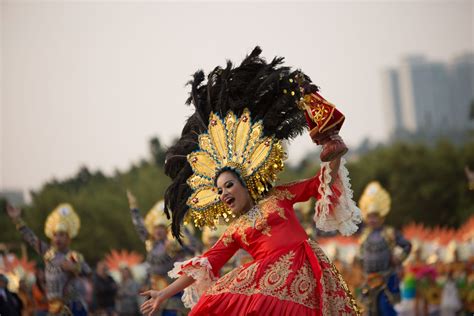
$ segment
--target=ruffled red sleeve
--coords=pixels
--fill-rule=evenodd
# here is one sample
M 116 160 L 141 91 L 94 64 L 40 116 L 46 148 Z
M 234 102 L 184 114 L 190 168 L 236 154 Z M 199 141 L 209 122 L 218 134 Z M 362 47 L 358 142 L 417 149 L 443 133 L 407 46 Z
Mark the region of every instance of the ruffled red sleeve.
M 283 185 L 277 187 L 276 190 L 288 190 L 291 194 L 291 198 L 288 200 L 293 204 L 309 200 L 310 198 L 314 198 L 317 200 L 321 198 L 323 193 L 320 189 L 321 180 L 325 180 L 322 173 L 323 169 L 321 169 L 314 177 Z M 332 190 L 332 194 L 330 196 L 331 202 L 336 202 L 340 194 L 338 188 L 331 186 Z
M 277 187 L 277 189 L 286 189 L 293 195 L 289 202 L 294 203 L 306 201 L 312 197 L 316 199 L 314 220 L 317 228 L 326 231 L 332 231 L 337 230 L 344 235 L 350 235 L 356 232 L 358 228 L 357 224 L 361 223 L 361 218 L 360 211 L 352 199 L 353 193 L 351 188 L 348 170 L 345 166 L 345 160 L 341 159 L 340 167 L 335 179 L 331 179 L 331 170 L 329 161 L 321 164 L 321 168 L 317 175 L 309 179 L 304 180 Z
M 226 231 L 217 242 L 201 256 L 207 258 L 212 268 L 212 272 L 215 276 L 219 277 L 219 271 L 236 252 L 240 247 L 236 240 L 228 237 L 230 237 Z

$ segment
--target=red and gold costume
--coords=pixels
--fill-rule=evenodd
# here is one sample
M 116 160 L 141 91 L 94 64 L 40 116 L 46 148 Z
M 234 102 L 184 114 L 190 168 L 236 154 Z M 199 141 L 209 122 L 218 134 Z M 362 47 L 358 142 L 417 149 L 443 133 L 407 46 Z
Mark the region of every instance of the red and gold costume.
M 276 187 L 255 208 L 233 221 L 215 245 L 201 256 L 176 264 L 169 276 L 177 277 L 184 272 L 198 281 L 186 289 L 183 298 L 186 305 L 193 308 L 190 315 L 287 315 L 324 315 L 335 315 L 356 314 L 356 307 L 348 289 L 334 265 L 330 262 L 317 243 L 309 239 L 294 213 L 293 204 L 316 197 L 320 202 L 330 189 L 333 194 L 329 196 L 329 212 L 326 217 L 326 223 L 334 225 L 337 220 L 333 217 L 336 212 L 346 213 L 346 223 L 340 223 L 339 228 L 346 233 L 343 227 L 351 227 L 358 211 L 340 207 L 351 203 L 350 187 L 344 187 L 343 183 L 347 184 L 346 169 L 342 166 L 338 178 L 331 187 L 325 182 L 324 171 L 329 168 L 329 164 L 323 164 L 322 171 L 313 178 L 290 184 Z M 233 270 L 219 279 L 218 272 L 240 247 L 250 253 L 255 260 Z
M 165 195 L 166 205 L 173 213 L 173 234 L 179 238 L 181 221 L 194 223 L 198 227 L 214 227 L 224 220 L 229 226 L 213 247 L 200 256 L 175 264 L 168 276 L 175 277 L 186 274 L 196 281 L 184 290 L 183 300 L 186 306 L 192 308 L 190 315 L 353 315 L 358 313 L 354 300 L 336 268 L 328 259 L 316 242 L 309 240 L 293 209 L 294 204 L 316 197 L 315 218 L 316 227 L 325 231 L 336 230 L 346 235 L 354 233 L 361 220 L 360 211 L 353 201 L 347 172 L 343 160 L 337 175 L 331 172 L 331 162 L 323 162 L 320 172 L 313 178 L 285 185 L 274 187 L 278 172 L 283 170 L 286 156 L 281 141 L 294 137 L 306 127 L 305 114 L 298 105 L 305 92 L 301 85 L 309 86 L 310 79 L 299 71 L 291 72 L 288 67 L 278 67 L 283 59 L 275 58 L 269 65 L 259 55 L 261 51 L 257 46 L 238 68 L 233 68 L 230 62 L 225 69 L 218 67 L 209 75 L 207 84 L 202 84 L 205 75 L 198 71 L 194 77 L 190 99 L 197 111 L 189 118 L 177 143 L 168 150 L 165 170 L 173 180 Z M 241 181 L 254 203 L 254 207 L 237 217 L 220 198 L 216 183 L 220 172 L 232 171 Z M 245 249 L 254 259 L 219 278 L 219 271 L 238 249 Z M 333 137 L 338 129 L 331 129 Z M 337 118 L 331 114 L 330 120 Z

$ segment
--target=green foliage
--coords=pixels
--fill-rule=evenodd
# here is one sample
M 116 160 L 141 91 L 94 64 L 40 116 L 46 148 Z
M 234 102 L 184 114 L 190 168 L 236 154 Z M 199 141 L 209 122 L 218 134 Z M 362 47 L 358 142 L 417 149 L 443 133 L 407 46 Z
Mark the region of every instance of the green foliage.
M 445 141 L 439 141 L 435 147 L 430 147 L 420 144 L 411 144 L 399 143 L 386 147 L 379 147 L 347 165 L 351 175 L 355 199 L 358 200 L 366 184 L 373 180 L 378 180 L 391 193 L 392 201 L 392 209 L 387 218 L 387 222 L 398 227 L 413 221 L 431 226 L 440 225 L 445 226 L 458 227 L 470 216 L 474 214 L 474 193 L 469 191 L 464 171 L 464 165 L 474 166 L 474 143 L 468 143 L 461 147 L 456 147 Z
M 150 151 L 153 158 L 153 160 L 157 166 L 161 166 L 164 164 L 166 157 L 166 150 L 161 145 L 161 143 L 158 137 L 153 137 L 150 141 Z
M 153 162 L 141 161 L 139 165 L 134 165 L 127 171 L 123 173 L 117 171 L 114 176 L 107 177 L 100 172 L 92 172 L 85 167 L 81 168 L 75 176 L 61 181 L 55 180 L 45 184 L 38 192 L 32 192 L 32 204 L 23 209 L 23 217 L 26 222 L 41 239 L 47 241 L 44 232 L 44 222 L 51 211 L 59 204 L 63 202 L 71 203 L 81 218 L 81 227 L 79 235 L 72 241 L 72 248 L 84 254 L 89 262 L 94 263 L 100 259 L 111 249 L 128 249 L 145 253 L 144 245 L 140 240 L 132 224 L 125 190 L 130 189 L 136 197 L 143 215 L 159 200 L 163 197 L 165 190 L 170 181 L 164 174 L 162 168 L 157 167 L 155 157 Z M 0 216 L 1 241 L 18 242 L 22 239 L 3 210 Z M 29 249 L 31 258 L 42 260 Z
M 392 210 L 387 219 L 388 223 L 398 227 L 413 221 L 431 226 L 440 225 L 459 226 L 470 216 L 474 214 L 474 192 L 469 191 L 464 173 L 464 165 L 474 168 L 474 143 L 469 143 L 457 148 L 447 142 L 439 142 L 434 148 L 419 144 L 410 144 L 400 143 L 375 148 L 348 163 L 355 200 L 357 201 L 367 183 L 373 180 L 379 180 L 392 195 Z M 150 143 L 152 162 L 143 161 L 124 172 L 117 172 L 112 176 L 106 176 L 100 172 L 92 172 L 85 167 L 80 168 L 77 174 L 69 179 L 52 181 L 44 185 L 39 191 L 32 194 L 32 203 L 23 210 L 23 217 L 28 224 L 41 238 L 45 239 L 43 228 L 46 217 L 60 202 L 68 202 L 72 204 L 81 218 L 81 231 L 73 242 L 72 247 L 84 254 L 89 263 L 94 263 L 103 257 L 111 249 L 128 249 L 144 253 L 144 246 L 138 237 L 131 222 L 125 190 L 130 189 L 137 198 L 143 215 L 163 196 L 169 180 L 163 173 L 164 151 L 158 139 L 154 138 Z M 287 182 L 314 176 L 319 168 L 319 161 L 312 155 L 303 161 L 299 166 L 285 169 L 280 178 L 280 183 Z M 22 240 L 3 210 L 0 216 L 1 241 L 16 242 Z

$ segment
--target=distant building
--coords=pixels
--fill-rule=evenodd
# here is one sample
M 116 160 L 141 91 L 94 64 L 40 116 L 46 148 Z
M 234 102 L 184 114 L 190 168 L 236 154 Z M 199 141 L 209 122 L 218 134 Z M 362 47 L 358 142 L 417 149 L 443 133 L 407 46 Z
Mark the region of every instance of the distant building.
M 390 130 L 391 134 L 397 134 L 401 133 L 404 128 L 403 120 L 402 115 L 401 102 L 400 98 L 399 75 L 397 71 L 393 69 L 390 69 L 383 72 L 383 85 L 385 93 L 383 101 L 385 105 L 384 107 L 386 120 L 386 126 L 388 130 Z
M 422 56 L 411 56 L 402 60 L 401 64 L 396 68 L 388 69 L 383 72 L 384 104 L 387 120 L 387 125 L 392 139 L 416 136 L 427 140 L 441 137 L 445 137 L 457 140 L 474 127 L 474 86 L 474 54 L 465 54 L 454 59 L 450 64 L 428 61 Z
M 450 77 L 452 96 L 452 105 L 456 112 L 455 119 L 456 125 L 464 129 L 470 129 L 474 128 L 474 113 L 472 113 L 473 109 L 474 95 L 474 53 L 466 54 L 456 57 L 450 67 Z

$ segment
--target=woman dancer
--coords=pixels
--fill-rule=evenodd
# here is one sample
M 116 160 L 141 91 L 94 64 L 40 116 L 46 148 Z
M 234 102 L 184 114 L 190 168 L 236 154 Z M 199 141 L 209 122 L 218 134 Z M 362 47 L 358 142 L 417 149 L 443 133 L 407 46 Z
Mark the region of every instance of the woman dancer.
M 217 67 L 209 74 L 207 83 L 203 85 L 204 75 L 201 71 L 194 75 L 190 100 L 197 110 L 187 121 L 179 141 L 169 149 L 165 168 L 167 173 L 173 180 L 165 196 L 167 207 L 172 210 L 173 234 L 179 239 L 181 222 L 192 222 L 197 226 L 214 226 L 221 220 L 230 222 L 228 228 L 214 246 L 202 255 L 174 265 L 169 275 L 179 279 L 161 291 L 148 291 L 142 294 L 152 297 L 141 306 L 142 313 L 151 314 L 168 298 L 184 289 L 183 302 L 192 308 L 190 315 L 341 315 L 358 313 L 355 303 L 340 275 L 316 243 L 309 239 L 294 213 L 293 204 L 313 197 L 317 199 L 315 221 L 318 228 L 326 230 L 338 230 L 344 234 L 354 233 L 360 220 L 360 212 L 353 201 L 347 171 L 339 155 L 327 150 L 324 157 L 332 160 L 323 163 L 318 174 L 312 178 L 273 188 L 277 173 L 283 169 L 285 156 L 281 141 L 299 135 L 305 127 L 304 101 L 309 99 L 333 106 L 317 94 L 317 89 L 302 72 L 280 66 L 283 58 L 276 58 L 269 64 L 259 57 L 261 51 L 258 47 L 235 69 L 230 62 L 223 68 Z M 228 259 L 242 247 L 255 259 L 219 278 L 218 272 Z M 328 140 L 335 144 L 343 144 L 335 128 L 322 136 L 313 129 L 311 135 L 314 141 L 324 145 Z M 326 121 L 340 127 L 341 121 L 334 122 L 330 112 Z

